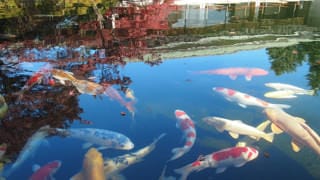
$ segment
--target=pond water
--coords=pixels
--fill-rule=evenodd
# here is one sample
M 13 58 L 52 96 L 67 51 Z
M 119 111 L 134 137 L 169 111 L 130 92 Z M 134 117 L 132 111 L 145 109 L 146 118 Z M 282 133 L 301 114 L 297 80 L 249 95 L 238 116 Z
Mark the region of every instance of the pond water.
M 221 132 L 205 123 L 202 119 L 208 116 L 215 116 L 233 120 L 238 120 L 255 127 L 268 119 L 263 108 L 255 106 L 240 107 L 246 102 L 232 102 L 213 90 L 214 87 L 223 87 L 238 91 L 274 104 L 286 104 L 292 107 L 283 110 L 293 116 L 302 117 L 313 131 L 320 134 L 319 111 L 320 99 L 316 90 L 320 87 L 320 58 L 319 27 L 316 11 L 311 7 L 318 7 L 320 3 L 308 1 L 283 4 L 261 3 L 259 7 L 251 3 L 207 5 L 202 9 L 197 5 L 175 5 L 169 3 L 145 6 L 157 10 L 161 17 L 158 23 L 139 28 L 139 22 L 145 17 L 152 19 L 152 15 L 139 17 L 139 13 L 129 13 L 137 6 L 131 5 L 125 10 L 120 8 L 107 11 L 106 16 L 114 13 L 115 20 L 105 24 L 104 28 L 84 29 L 83 25 L 77 30 L 70 28 L 55 29 L 57 23 L 62 22 L 63 18 L 56 20 L 47 20 L 49 24 L 47 31 L 37 29 L 11 38 L 3 27 L 3 34 L 7 33 L 1 43 L 1 92 L 8 106 L 8 112 L 1 118 L 1 142 L 7 144 L 7 151 L 2 158 L 3 170 L 2 175 L 7 179 L 28 179 L 34 173 L 33 168 L 36 163 L 41 166 L 58 159 L 62 166 L 56 170 L 49 169 L 51 175 L 56 179 L 69 179 L 81 170 L 90 180 L 91 174 L 98 174 L 98 158 L 87 158 L 96 161 L 96 166 L 83 163 L 88 148 L 83 147 L 86 138 L 93 142 L 89 132 L 79 138 L 74 138 L 72 134 L 58 136 L 55 127 L 69 130 L 81 128 L 90 128 L 107 130 L 127 136 L 135 146 L 129 150 L 111 148 L 99 149 L 99 145 L 94 145 L 99 151 L 106 163 L 112 157 L 116 164 L 126 163 L 125 158 L 115 158 L 125 154 L 138 158 L 135 152 L 149 145 L 157 138 L 164 133 L 150 153 L 143 154 L 137 162 L 118 172 L 106 175 L 129 179 L 152 179 L 181 178 L 174 170 L 194 162 L 201 157 L 226 148 L 235 147 L 238 142 L 244 139 L 248 141 L 248 145 L 258 150 L 259 156 L 240 167 L 229 166 L 223 173 L 216 173 L 216 169 L 207 168 L 202 171 L 189 173 L 188 179 L 285 179 L 320 179 L 319 137 L 312 135 L 317 141 L 318 153 L 309 147 L 303 146 L 299 152 L 292 151 L 290 135 L 286 133 L 276 134 L 272 143 L 262 139 L 258 141 L 247 140 L 243 134 L 237 139 L 232 138 L 227 131 Z M 191 149 L 178 159 L 169 161 L 173 155 L 172 149 L 184 146 L 186 141 L 184 133 L 178 126 L 175 110 L 184 110 L 193 121 L 196 134 L 196 139 Z M 315 91 L 314 95 L 298 94 L 296 98 L 278 99 L 265 97 L 264 93 L 275 90 L 264 85 L 271 82 L 284 83 Z M 64 85 L 51 73 L 52 68 L 71 72 L 77 80 L 67 81 Z M 241 75 L 235 76 L 234 72 L 250 68 L 264 69 L 268 74 Z M 43 76 L 42 81 L 34 81 L 25 91 L 20 91 L 32 76 L 40 70 Z M 51 128 L 45 137 L 32 140 L 31 136 L 38 132 L 40 128 L 49 124 Z M 81 93 L 81 88 L 89 88 L 88 84 L 78 84 L 80 79 L 97 83 L 93 88 L 95 95 L 87 89 Z M 137 17 L 134 29 L 123 18 L 132 16 Z M 210 74 L 202 71 L 222 69 L 229 68 L 227 73 L 233 75 L 224 75 L 221 71 Z M 129 98 L 128 90 L 134 95 L 134 99 Z M 93 22 L 85 18 L 74 20 Z M 15 26 L 8 23 L 7 30 Z M 268 126 L 265 131 L 269 133 L 272 130 Z M 2 20 L 8 22 L 16 17 Z M 234 91 L 230 90 L 229 94 L 232 98 Z M 43 67 L 50 72 L 41 71 Z M 17 164 L 19 158 L 24 160 Z M 35 179 L 41 179 L 39 175 Z

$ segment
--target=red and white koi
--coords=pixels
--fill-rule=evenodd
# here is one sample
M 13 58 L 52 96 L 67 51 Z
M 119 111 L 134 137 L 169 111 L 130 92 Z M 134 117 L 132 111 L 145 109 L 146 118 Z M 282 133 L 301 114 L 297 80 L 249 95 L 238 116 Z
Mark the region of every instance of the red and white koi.
M 44 180 L 53 178 L 52 175 L 59 169 L 61 165 L 61 161 L 57 160 L 50 162 L 47 164 L 41 167 L 37 166 L 38 165 L 33 166 L 34 173 L 32 175 L 29 179 L 32 180 Z
M 245 93 L 231 89 L 226 88 L 222 87 L 213 87 L 213 91 L 217 92 L 223 96 L 229 101 L 234 102 L 235 102 L 240 106 L 244 108 L 245 108 L 248 106 L 256 106 L 264 108 L 270 107 L 273 108 L 290 108 L 290 105 L 282 104 L 273 104 L 262 100 L 256 97 L 254 97 Z
M 187 179 L 187 176 L 191 173 L 195 171 L 199 171 L 203 170 L 207 168 L 216 168 L 216 173 L 221 173 L 225 171 L 228 167 L 240 167 L 244 165 L 248 162 L 253 160 L 258 157 L 259 153 L 255 148 L 254 148 L 246 146 L 242 147 L 234 147 L 223 149 L 205 156 L 201 156 L 195 161 L 181 168 L 173 170 L 177 173 L 181 175 L 180 179 L 183 180 Z
M 196 132 L 195 128 L 194 123 L 192 120 L 184 111 L 180 110 L 175 110 L 175 115 L 177 119 L 177 127 L 179 127 L 183 132 L 186 139 L 186 141 L 183 147 L 176 148 L 172 149 L 173 156 L 171 157 L 170 161 L 173 160 L 177 159 L 181 157 L 190 150 L 193 146 L 196 139 Z
M 38 71 L 33 74 L 28 80 L 26 83 L 18 93 L 19 95 L 19 99 L 21 99 L 23 95 L 24 92 L 31 89 L 34 85 L 43 82 L 45 84 L 53 85 L 54 84 L 54 80 L 51 78 L 50 67 L 51 69 L 50 65 L 46 65 Z

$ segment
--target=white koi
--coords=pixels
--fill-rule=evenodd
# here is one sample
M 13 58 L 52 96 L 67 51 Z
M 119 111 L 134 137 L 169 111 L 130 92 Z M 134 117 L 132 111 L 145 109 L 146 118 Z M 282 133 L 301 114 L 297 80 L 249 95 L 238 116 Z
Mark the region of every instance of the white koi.
M 111 148 L 117 149 L 128 150 L 133 149 L 134 145 L 130 139 L 126 136 L 120 133 L 103 129 L 87 128 L 80 128 L 62 129 L 56 128 L 56 134 L 59 135 L 63 136 L 67 136 L 80 139 L 88 142 L 87 146 L 92 146 L 90 145 L 94 144 L 102 146 L 98 150 L 104 149 Z
M 177 173 L 181 175 L 180 180 L 184 180 L 187 179 L 188 175 L 194 171 L 198 172 L 207 168 L 216 168 L 216 173 L 221 173 L 225 171 L 228 167 L 240 167 L 244 165 L 248 162 L 253 160 L 258 157 L 259 153 L 255 148 L 244 146 L 246 147 L 234 147 L 223 149 L 221 150 L 205 156 L 200 157 L 195 161 L 181 168 L 173 170 Z
M 38 148 L 46 137 L 49 136 L 49 132 L 50 128 L 49 126 L 43 126 L 30 137 L 25 145 L 21 151 L 15 162 L 13 163 L 11 167 L 8 171 L 4 172 L 4 176 L 8 177 L 14 171 L 20 167 L 20 165 L 24 163 Z
M 265 108 L 269 107 L 276 108 L 290 108 L 290 105 L 282 104 L 275 104 L 269 103 L 260 99 L 249 95 L 245 93 L 243 93 L 239 91 L 234 91 L 236 90 L 220 87 L 215 87 L 214 86 L 213 91 L 217 92 L 223 96 L 228 100 L 232 102 L 235 102 L 240 106 L 244 108 L 245 108 L 248 106 L 255 106 Z
M 246 135 L 255 139 L 264 138 L 266 141 L 271 142 L 273 141 L 274 135 L 273 133 L 268 133 L 268 134 L 252 126 L 248 125 L 244 123 L 240 120 L 231 120 L 219 117 L 207 117 L 203 118 L 203 121 L 209 125 L 215 127 L 219 132 L 228 131 L 231 136 L 236 139 L 239 137 L 239 133 L 241 135 Z
M 105 160 L 104 163 L 104 172 L 106 176 L 106 179 L 110 178 L 117 175 L 119 172 L 131 165 L 139 162 L 142 161 L 145 156 L 149 154 L 155 149 L 156 145 L 156 144 L 161 138 L 165 136 L 165 134 L 162 134 L 150 144 L 140 149 L 135 152 L 127 154 L 110 159 Z
M 196 132 L 195 128 L 194 123 L 192 120 L 184 111 L 180 110 L 175 110 L 175 114 L 177 121 L 177 127 L 179 127 L 183 132 L 186 139 L 186 141 L 183 147 L 176 148 L 172 149 L 172 151 L 173 155 L 169 161 L 177 159 L 181 157 L 190 150 L 193 146 L 196 139 Z
M 276 90 L 288 90 L 292 91 L 296 94 L 297 94 L 314 95 L 315 91 L 313 90 L 307 90 L 290 84 L 280 83 L 265 83 L 265 86 L 272 88 L 274 88 Z
M 291 90 L 277 90 L 275 91 L 271 91 L 264 94 L 265 97 L 269 98 L 284 99 L 295 98 L 298 96 L 295 96 L 295 92 Z

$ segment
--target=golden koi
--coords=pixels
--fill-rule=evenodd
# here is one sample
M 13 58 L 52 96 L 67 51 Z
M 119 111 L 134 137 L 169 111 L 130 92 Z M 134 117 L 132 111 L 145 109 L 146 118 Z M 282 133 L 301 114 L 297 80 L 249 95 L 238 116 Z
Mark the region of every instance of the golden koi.
M 72 72 L 70 72 L 58 69 L 51 69 L 52 76 L 56 79 L 62 84 L 65 85 L 65 82 L 68 81 L 76 81 L 76 78 L 74 77 Z
M 104 172 L 104 162 L 101 153 L 96 150 L 98 149 L 92 148 L 88 150 L 88 151 L 85 155 L 83 162 L 83 167 L 81 171 L 72 177 L 71 176 L 71 180 L 90 180 L 88 179 L 97 180 L 105 180 L 106 178 Z
M 304 119 L 297 117 L 295 117 L 278 108 L 266 108 L 264 111 L 265 113 L 272 122 L 271 127 L 271 129 L 274 133 L 279 134 L 283 132 L 284 131 L 285 132 L 292 137 L 291 145 L 293 150 L 296 152 L 300 151 L 300 147 L 303 146 L 307 146 L 314 150 L 319 156 L 320 154 L 320 138 L 318 134 L 306 124 Z

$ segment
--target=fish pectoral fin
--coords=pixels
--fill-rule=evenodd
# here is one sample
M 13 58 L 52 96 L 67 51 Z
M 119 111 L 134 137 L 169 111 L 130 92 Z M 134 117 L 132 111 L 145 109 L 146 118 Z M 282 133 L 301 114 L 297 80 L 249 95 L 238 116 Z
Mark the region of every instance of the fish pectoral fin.
M 295 117 L 295 120 L 299 123 L 305 123 L 306 122 L 303 118 L 297 117 Z
M 246 147 L 247 145 L 248 144 L 244 141 L 240 141 L 234 146 L 239 147 Z
M 217 174 L 222 173 L 227 169 L 224 167 L 220 168 L 217 168 L 216 171 Z
M 251 81 L 252 77 L 251 75 L 246 75 L 245 77 L 246 81 Z
M 86 149 L 93 145 L 92 143 L 86 142 L 88 143 L 84 143 L 82 146 L 83 149 Z
M 229 78 L 233 80 L 236 80 L 237 79 L 237 75 L 232 74 L 228 76 L 230 77 Z
M 231 132 L 229 132 L 229 134 L 232 138 L 237 139 L 239 136 L 239 134 Z
M 271 129 L 273 133 L 277 134 L 281 134 L 283 132 L 278 126 L 273 123 L 271 125 Z
M 217 126 L 215 127 L 217 131 L 221 133 L 222 132 L 225 130 L 223 127 L 219 127 Z
M 247 106 L 243 104 L 239 103 L 238 104 L 239 106 L 243 108 L 247 108 Z
M 297 144 L 299 143 L 297 143 L 293 140 L 292 139 L 291 145 L 294 152 L 299 152 L 301 150 L 300 145 Z
M 247 163 L 245 162 L 240 162 L 242 163 L 237 163 L 233 166 L 237 167 L 241 167 Z

